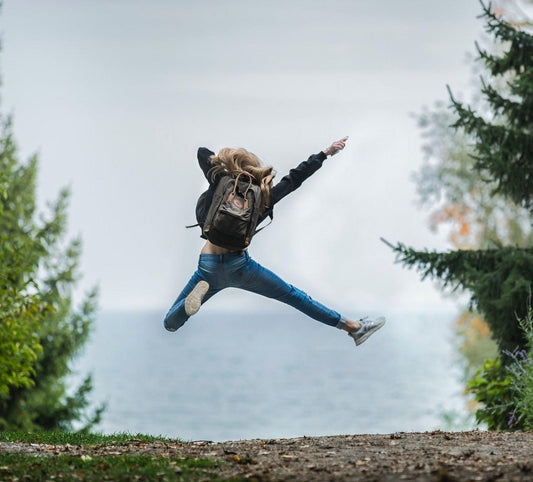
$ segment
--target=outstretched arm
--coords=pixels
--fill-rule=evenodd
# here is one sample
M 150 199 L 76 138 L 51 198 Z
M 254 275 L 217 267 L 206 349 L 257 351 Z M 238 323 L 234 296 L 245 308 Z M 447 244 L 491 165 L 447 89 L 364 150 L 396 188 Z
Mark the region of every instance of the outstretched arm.
M 272 206 L 293 191 L 300 187 L 303 182 L 320 168 L 327 156 L 334 155 L 345 147 L 348 138 L 346 137 L 333 143 L 328 147 L 317 154 L 311 155 L 307 160 L 300 163 L 297 167 L 290 170 L 288 175 L 284 176 L 270 191 L 270 206 Z

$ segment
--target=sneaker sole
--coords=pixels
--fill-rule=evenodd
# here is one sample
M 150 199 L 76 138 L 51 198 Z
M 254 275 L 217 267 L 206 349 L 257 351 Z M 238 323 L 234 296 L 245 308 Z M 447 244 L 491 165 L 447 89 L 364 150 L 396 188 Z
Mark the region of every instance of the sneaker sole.
M 191 292 L 187 297 L 185 301 L 185 311 L 187 316 L 191 316 L 198 312 L 201 306 L 203 299 L 209 288 L 209 284 L 205 281 L 199 281 L 196 285 Z
M 364 342 L 374 333 L 381 328 L 382 328 L 386 321 L 385 317 L 381 317 L 376 320 L 376 321 L 381 319 L 381 320 L 378 325 L 377 325 L 372 329 L 366 333 L 361 337 L 358 339 L 354 339 L 357 346 L 361 345 Z

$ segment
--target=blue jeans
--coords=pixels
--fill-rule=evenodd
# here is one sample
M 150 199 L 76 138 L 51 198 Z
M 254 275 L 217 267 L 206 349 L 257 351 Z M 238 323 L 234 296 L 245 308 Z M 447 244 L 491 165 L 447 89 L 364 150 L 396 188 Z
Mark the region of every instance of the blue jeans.
M 231 253 L 222 255 L 208 254 L 200 254 L 198 268 L 165 316 L 164 325 L 168 331 L 177 331 L 189 318 L 185 311 L 185 299 L 199 281 L 204 280 L 209 284 L 209 289 L 203 299 L 202 304 L 206 302 L 214 295 L 223 289 L 229 287 L 239 288 L 271 298 L 290 305 L 314 319 L 331 326 L 342 328 L 346 319 L 336 312 L 314 300 L 304 292 L 284 281 L 271 271 L 263 267 L 251 259 L 247 251 L 240 253 Z

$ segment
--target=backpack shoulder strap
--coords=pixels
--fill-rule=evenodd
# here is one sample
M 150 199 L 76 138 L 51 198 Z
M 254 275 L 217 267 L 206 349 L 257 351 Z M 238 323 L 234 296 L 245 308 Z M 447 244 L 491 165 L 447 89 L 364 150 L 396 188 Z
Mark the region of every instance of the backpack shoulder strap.
M 203 228 L 204 234 L 208 231 L 217 212 L 220 206 L 224 200 L 225 194 L 229 189 L 233 190 L 235 184 L 235 178 L 230 175 L 224 175 L 218 182 L 209 208 L 205 219 Z
M 213 216 L 215 210 L 212 209 L 214 204 L 220 204 L 220 201 L 227 186 L 234 178 L 230 175 L 223 175 L 218 181 L 218 182 L 212 197 L 211 204 L 207 209 L 206 219 L 204 220 L 204 226 L 209 219 Z M 185 226 L 185 228 L 193 228 L 198 226 L 203 227 L 198 223 L 194 224 Z
M 267 227 L 272 223 L 273 219 L 273 212 L 271 211 L 268 215 L 268 216 L 270 219 L 270 221 L 264 226 L 263 226 L 255 231 L 254 235 L 261 231 Z

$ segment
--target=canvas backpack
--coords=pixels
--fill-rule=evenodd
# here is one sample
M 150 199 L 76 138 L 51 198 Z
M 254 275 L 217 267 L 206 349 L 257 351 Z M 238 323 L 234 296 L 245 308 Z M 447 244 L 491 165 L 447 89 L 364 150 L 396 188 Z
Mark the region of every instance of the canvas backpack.
M 252 175 L 244 171 L 240 171 L 234 175 L 225 175 L 220 179 L 213 195 L 213 199 L 203 226 L 203 235 L 214 244 L 230 250 L 241 250 L 247 248 L 256 231 L 261 203 L 261 190 L 259 186 L 253 183 L 254 179 Z

